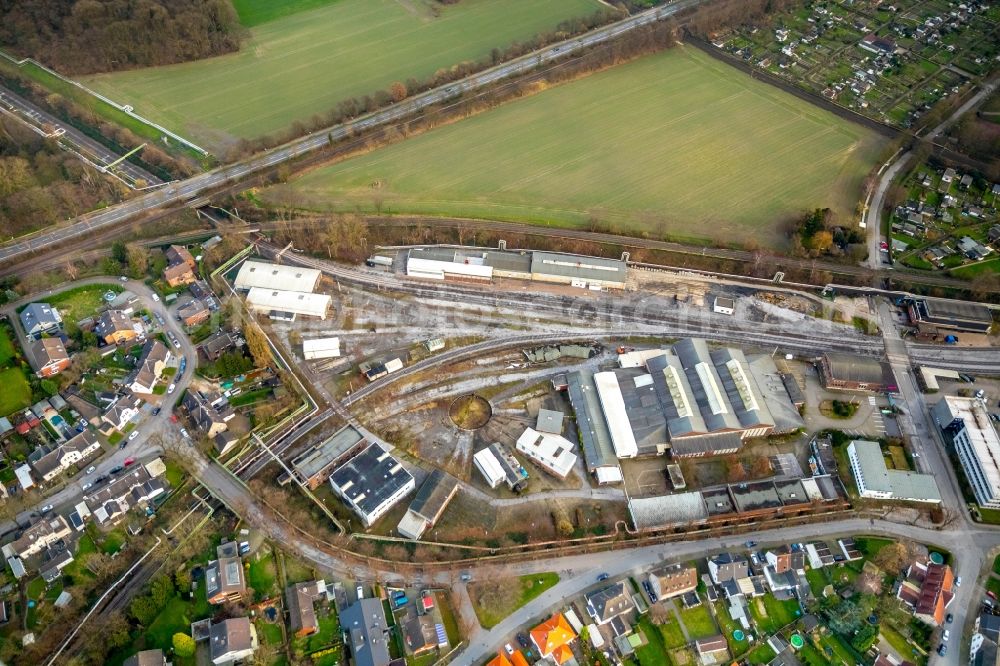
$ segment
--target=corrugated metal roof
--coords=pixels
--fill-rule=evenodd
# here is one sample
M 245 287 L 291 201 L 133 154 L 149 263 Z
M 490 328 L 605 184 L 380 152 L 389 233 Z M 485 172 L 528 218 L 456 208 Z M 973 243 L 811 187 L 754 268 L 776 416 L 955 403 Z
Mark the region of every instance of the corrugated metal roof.
M 617 467 L 617 459 L 615 455 L 610 433 L 604 419 L 592 374 L 578 371 L 567 375 L 568 392 L 571 404 L 575 412 L 580 442 L 588 468 L 591 472 L 598 467 L 613 466 Z
M 624 285 L 627 277 L 627 265 L 622 261 L 579 255 L 550 253 L 546 252 L 533 252 L 531 258 L 531 274 L 536 274 L 612 282 Z
M 262 287 L 287 291 L 312 292 L 319 280 L 321 274 L 319 270 L 295 266 L 282 265 L 248 259 L 241 267 L 234 282 L 236 289 L 250 289 L 254 287 Z

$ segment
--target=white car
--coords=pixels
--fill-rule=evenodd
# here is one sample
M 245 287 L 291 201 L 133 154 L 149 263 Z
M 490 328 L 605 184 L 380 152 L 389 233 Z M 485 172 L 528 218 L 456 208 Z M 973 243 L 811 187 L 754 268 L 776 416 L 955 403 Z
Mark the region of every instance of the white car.
M 186 439 L 190 439 L 190 436 L 188 432 L 185 428 L 182 428 L 180 432 L 181 432 L 182 437 Z
M 87 468 L 86 473 L 87 475 L 92 474 L 95 470 L 96 472 L 96 468 L 95 466 L 91 466 Z
M 504 648 L 508 655 L 513 655 L 514 651 L 513 647 L 510 643 L 506 643 L 508 644 L 505 644 Z
M 157 293 L 153 293 L 152 296 L 153 301 L 155 302 L 159 302 L 160 300 L 160 298 L 158 294 Z
M 947 629 L 945 629 L 943 635 L 943 641 L 946 642 L 949 640 L 950 636 L 950 631 Z
M 82 486 L 82 490 L 85 491 L 89 489 L 93 486 L 93 482 L 88 482 L 83 485 Z
M 120 276 L 120 281 L 125 282 L 127 282 L 129 278 L 128 277 L 123 275 L 124 276 Z
M 955 580 L 955 585 L 956 587 L 961 586 L 962 579 L 961 576 L 958 576 Z
M 173 383 L 171 383 L 168 387 L 167 392 L 168 394 L 172 394 L 175 390 L 177 386 Z
M 173 341 L 173 344 L 175 348 L 179 348 L 182 346 L 181 345 L 178 339 L 175 338 Z
M 132 441 L 136 439 L 139 435 L 139 431 L 137 430 L 131 433 L 128 438 L 128 441 Z

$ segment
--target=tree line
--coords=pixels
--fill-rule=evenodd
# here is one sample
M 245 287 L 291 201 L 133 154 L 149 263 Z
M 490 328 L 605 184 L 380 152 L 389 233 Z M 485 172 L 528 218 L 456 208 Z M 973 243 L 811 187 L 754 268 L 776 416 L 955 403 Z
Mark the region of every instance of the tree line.
M 205 58 L 236 51 L 245 32 L 230 0 L 36 0 L 28 3 L 20 0 L 0 0 L 0 46 L 19 56 L 30 56 L 63 73 L 77 75 L 169 64 Z

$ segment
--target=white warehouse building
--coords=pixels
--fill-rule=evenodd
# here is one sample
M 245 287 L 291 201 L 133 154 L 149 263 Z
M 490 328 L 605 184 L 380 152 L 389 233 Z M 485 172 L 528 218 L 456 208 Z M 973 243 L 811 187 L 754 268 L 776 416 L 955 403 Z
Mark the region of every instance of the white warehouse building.
M 524 432 L 518 439 L 516 445 L 516 450 L 522 452 L 538 465 L 551 474 L 560 478 L 566 478 L 576 462 L 577 457 L 572 451 L 573 444 L 560 435 L 548 433 L 541 433 L 531 428 L 526 428 Z
M 325 319 L 332 298 L 326 294 L 318 294 L 296 291 L 288 291 L 269 288 L 252 287 L 247 294 L 246 300 L 248 307 L 259 313 L 269 315 L 274 319 L 293 320 L 299 315 L 315 317 Z
M 846 451 L 860 496 L 865 498 L 889 500 L 940 503 L 941 497 L 935 480 L 932 475 L 900 470 L 891 470 L 887 468 L 880 446 L 877 442 L 862 440 L 852 440 Z
M 242 265 L 236 277 L 234 284 L 235 288 L 241 290 L 247 290 L 257 287 L 284 291 L 313 292 L 318 284 L 321 274 L 319 270 L 294 266 L 283 265 L 253 260 L 247 260 Z
M 638 448 L 630 422 L 617 376 L 612 372 L 600 372 L 594 374 L 594 380 L 617 458 L 632 458 L 638 456 Z
M 330 337 L 328 338 L 306 339 L 302 341 L 303 349 L 303 356 L 305 360 L 311 360 L 333 358 L 340 357 L 341 353 L 340 348 L 340 342 L 338 337 Z

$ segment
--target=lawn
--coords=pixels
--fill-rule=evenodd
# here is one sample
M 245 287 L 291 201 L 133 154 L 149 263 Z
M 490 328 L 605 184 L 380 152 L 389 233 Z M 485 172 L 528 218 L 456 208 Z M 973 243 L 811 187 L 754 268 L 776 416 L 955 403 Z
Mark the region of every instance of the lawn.
M 146 630 L 144 635 L 146 647 L 168 650 L 172 644 L 172 637 L 174 633 L 181 632 L 190 634 L 190 623 L 208 616 L 212 612 L 212 608 L 205 599 L 204 586 L 200 586 L 192 601 L 186 601 L 176 596 L 171 599 L 157 617 Z
M 301 205 L 318 209 L 373 210 L 376 204 L 388 211 L 512 220 L 563 226 L 590 225 L 592 217 L 619 230 L 697 240 L 755 241 L 777 248 L 786 244 L 780 223 L 815 207 L 830 207 L 841 221 L 851 219 L 863 180 L 885 144 L 882 138 L 735 70 L 692 48 L 678 47 L 534 95 L 355 158 L 315 170 L 264 193 L 265 198 L 282 199 L 285 188 L 293 187 Z
M 179 489 L 184 480 L 184 470 L 179 463 L 169 459 L 165 460 L 166 471 L 165 473 L 166 479 L 172 490 Z
M 1000 574 L 1000 555 L 998 555 L 994 560 L 992 569 L 994 573 Z
M 0 416 L 5 416 L 30 406 L 32 394 L 30 386 L 21 368 L 15 367 L 0 370 L 0 385 L 3 389 L 0 393 Z
M 258 600 L 268 597 L 273 590 L 276 578 L 276 570 L 273 554 L 269 554 L 260 558 L 251 560 L 247 577 L 247 585 L 253 589 Z
M 260 621 L 256 623 L 258 634 L 265 644 L 272 645 L 281 645 L 283 642 L 283 637 L 281 627 L 273 623 Z
M 56 307 L 64 321 L 70 321 L 75 322 L 95 314 L 97 308 L 103 301 L 103 295 L 110 290 L 118 294 L 124 289 L 119 285 L 110 283 L 104 284 L 87 285 L 69 289 L 46 299 L 49 304 Z
M 662 637 L 656 627 L 652 625 L 647 617 L 642 617 L 637 626 L 647 640 L 647 644 L 641 646 L 635 649 L 635 654 L 642 666 L 668 664 L 670 663 Z
M 761 630 L 769 634 L 774 632 L 792 622 L 799 617 L 796 613 L 800 609 L 797 600 L 779 601 L 772 594 L 768 593 L 762 597 L 755 598 L 749 603 L 752 616 Z
M 489 629 L 557 583 L 559 579 L 558 574 L 549 572 L 521 576 L 517 579 L 520 586 L 520 593 L 510 606 L 504 607 L 496 607 L 486 608 L 480 605 L 475 594 L 475 583 L 469 585 L 475 611 L 480 623 L 484 628 Z
M 467 0 L 448 6 L 429 0 L 340 0 L 333 2 L 306 0 L 284 3 L 262 0 L 236 0 L 242 19 L 253 26 L 250 38 L 238 53 L 183 64 L 98 75 L 84 79 L 87 85 L 119 103 L 132 105 L 137 112 L 216 152 L 228 146 L 233 138 L 252 138 L 288 128 L 294 121 L 305 121 L 332 108 L 347 98 L 364 96 L 389 87 L 393 82 L 428 78 L 438 70 L 466 61 L 488 58 L 490 51 L 553 29 L 564 19 L 588 15 L 602 7 L 598 0 Z M 296 12 L 277 19 L 286 10 Z M 298 11 L 309 4 L 314 9 Z
M 710 637 L 718 634 L 719 630 L 706 604 L 702 604 L 692 608 L 680 610 L 681 618 L 692 640 Z
M 747 656 L 746 659 L 749 664 L 756 665 L 767 664 L 774 658 L 775 654 L 772 648 L 768 644 L 763 643 L 750 652 Z
M 822 598 L 822 594 L 823 590 L 829 582 L 829 578 L 824 569 L 811 569 L 806 572 L 806 577 L 812 592 L 817 598 Z
M 16 352 L 14 344 L 10 337 L 10 331 L 6 325 L 0 326 L 0 367 L 7 365 L 15 356 Z
M 1000 258 L 996 258 L 988 260 L 972 263 L 952 270 L 951 275 L 955 277 L 971 279 L 983 273 L 990 272 L 1000 272 Z

